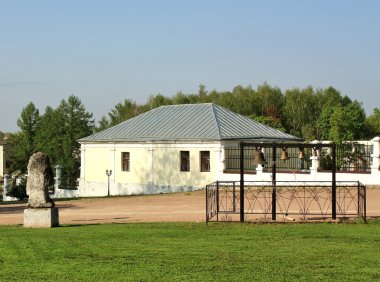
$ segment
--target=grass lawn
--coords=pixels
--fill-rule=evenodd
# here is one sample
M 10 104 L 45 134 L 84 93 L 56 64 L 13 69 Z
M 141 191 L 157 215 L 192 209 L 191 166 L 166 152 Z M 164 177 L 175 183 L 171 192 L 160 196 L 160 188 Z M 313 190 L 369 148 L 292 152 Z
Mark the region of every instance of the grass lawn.
M 316 224 L 256 224 L 212 223 L 207 226 L 203 223 L 140 223 L 76 226 L 66 226 L 50 229 L 25 229 L 19 226 L 0 226 L 0 281 L 23 280 L 36 281 L 225 281 L 292 281 L 296 280 L 315 281 L 380 281 L 380 220 L 375 220 L 365 224 L 334 224 L 330 223 Z

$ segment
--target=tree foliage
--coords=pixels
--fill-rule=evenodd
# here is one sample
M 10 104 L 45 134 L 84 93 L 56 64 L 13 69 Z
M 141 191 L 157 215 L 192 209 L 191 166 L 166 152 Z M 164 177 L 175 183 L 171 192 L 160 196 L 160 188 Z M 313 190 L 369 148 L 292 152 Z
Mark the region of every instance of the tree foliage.
M 366 120 L 365 124 L 366 130 L 366 134 L 370 136 L 379 136 L 380 134 L 380 110 L 379 108 L 375 108 L 373 111 L 373 112 Z
M 126 120 L 144 112 L 163 105 L 199 103 L 214 103 L 257 121 L 305 139 L 307 141 L 333 138 L 338 139 L 353 136 L 372 138 L 371 133 L 376 132 L 375 117 L 365 125 L 366 130 L 364 135 L 362 124 L 350 128 L 350 133 L 346 135 L 339 131 L 332 120 L 344 116 L 338 113 L 340 108 L 347 110 L 356 108 L 359 112 L 355 113 L 362 123 L 364 111 L 360 104 L 346 96 L 342 96 L 338 90 L 330 86 L 324 89 L 314 89 L 310 86 L 305 88 L 296 88 L 288 89 L 284 93 L 277 87 L 264 82 L 254 90 L 250 85 L 246 87 L 238 85 L 231 91 L 207 91 L 205 85 L 200 84 L 197 93 L 184 94 L 181 90 L 171 97 L 167 97 L 160 94 L 150 96 L 146 104 L 137 105 L 134 101 L 128 99 L 118 104 L 108 113 L 109 119 L 103 116 L 96 131 L 102 130 Z
M 361 105 L 356 101 L 345 106 L 341 106 L 335 107 L 331 115 L 330 120 L 330 124 L 329 139 L 338 142 L 361 139 L 363 137 L 365 122 L 365 113 Z
M 59 164 L 63 166 L 63 173 L 67 180 L 68 185 L 72 185 L 79 173 L 80 157 L 79 146 L 77 140 L 88 135 L 95 131 L 101 131 L 159 106 L 177 104 L 213 103 L 224 107 L 254 120 L 305 139 L 305 141 L 330 139 L 337 142 L 365 138 L 372 138 L 376 135 L 380 135 L 380 109 L 375 109 L 372 115 L 367 118 L 361 104 L 340 93 L 337 89 L 330 87 L 323 89 L 313 89 L 313 87 L 287 89 L 283 92 L 278 88 L 265 82 L 254 89 L 249 85 L 245 87 L 238 85 L 230 91 L 207 90 L 206 85 L 200 84 L 197 93 L 184 93 L 180 91 L 170 98 L 161 94 L 150 96 L 146 103 L 138 104 L 130 99 L 126 99 L 117 105 L 98 121 L 98 127 L 95 128 L 91 113 L 86 112 L 85 108 L 77 97 L 71 96 L 66 100 L 62 100 L 58 108 L 46 107 L 45 112 L 41 117 L 33 103 L 29 103 L 22 111 L 18 123 L 21 131 L 13 134 L 9 138 L 7 147 L 10 152 L 11 169 L 26 172 L 27 161 L 32 153 L 38 150 L 43 151 L 49 155 L 53 164 Z
M 74 96 L 70 96 L 67 101 L 62 100 L 57 110 L 59 115 L 63 121 L 62 128 L 63 132 L 62 139 L 62 153 L 60 164 L 62 168 L 63 185 L 65 183 L 71 187 L 75 186 L 75 182 L 79 176 L 80 162 L 80 144 L 76 141 L 81 138 L 92 134 L 94 129 L 94 121 L 91 113 L 86 112 L 85 108 L 81 102 L 80 99 Z
M 31 102 L 23 110 L 20 118 L 18 122 L 21 131 L 11 135 L 8 140 L 7 153 L 11 162 L 11 171 L 19 170 L 22 173 L 26 173 L 28 161 L 31 155 L 38 151 L 42 151 L 49 155 L 52 165 L 61 165 L 63 178 L 65 184 L 72 187 L 79 175 L 80 159 L 80 146 L 77 140 L 93 133 L 94 125 L 92 114 L 88 113 L 78 97 L 70 96 L 67 101 L 63 99 L 59 106 L 55 109 L 49 106 L 45 109 L 45 113 L 39 117 L 39 112 Z
M 139 114 L 138 108 L 136 103 L 133 101 L 129 99 L 125 99 L 124 103 L 118 103 L 115 107 L 109 114 L 110 120 L 110 126 L 113 126 L 120 123 L 121 122 L 131 118 Z

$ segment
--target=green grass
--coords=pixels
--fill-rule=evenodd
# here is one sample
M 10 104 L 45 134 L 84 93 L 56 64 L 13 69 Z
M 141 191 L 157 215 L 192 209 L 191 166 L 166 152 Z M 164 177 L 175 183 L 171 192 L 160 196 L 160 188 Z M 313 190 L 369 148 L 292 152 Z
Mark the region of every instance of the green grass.
M 78 226 L 67 226 L 50 229 L 25 229 L 19 226 L 0 227 L 0 281 L 158 281 L 320 281 L 380 281 L 380 220 L 363 224 L 333 224 L 329 223 L 317 224 L 234 224 L 212 223 L 207 226 L 203 223 L 140 223 Z

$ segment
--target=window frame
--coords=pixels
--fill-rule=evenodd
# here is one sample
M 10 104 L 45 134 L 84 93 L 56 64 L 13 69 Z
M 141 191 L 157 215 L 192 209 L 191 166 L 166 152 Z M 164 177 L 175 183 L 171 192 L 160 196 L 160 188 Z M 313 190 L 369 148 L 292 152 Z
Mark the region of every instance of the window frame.
M 186 151 L 182 150 L 180 152 L 180 171 L 183 172 L 190 172 L 190 151 Z M 187 155 L 187 156 L 185 155 L 186 153 Z
M 208 150 L 203 150 L 205 151 L 200 151 L 200 172 L 210 172 L 211 168 L 210 167 L 210 151 Z M 208 156 L 204 156 L 204 154 L 208 154 Z
M 121 152 L 121 171 L 128 172 L 130 171 L 130 156 L 131 156 L 130 152 Z M 126 170 L 125 168 L 126 165 Z M 125 157 L 126 156 L 128 157 Z

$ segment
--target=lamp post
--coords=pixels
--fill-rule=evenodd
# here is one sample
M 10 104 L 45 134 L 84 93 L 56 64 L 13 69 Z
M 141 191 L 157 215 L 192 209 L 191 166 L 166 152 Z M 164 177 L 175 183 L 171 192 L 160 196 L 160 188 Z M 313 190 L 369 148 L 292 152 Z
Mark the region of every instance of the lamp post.
M 110 196 L 110 177 L 112 174 L 112 170 L 108 170 L 107 168 L 106 173 L 107 177 L 108 175 L 108 196 Z

